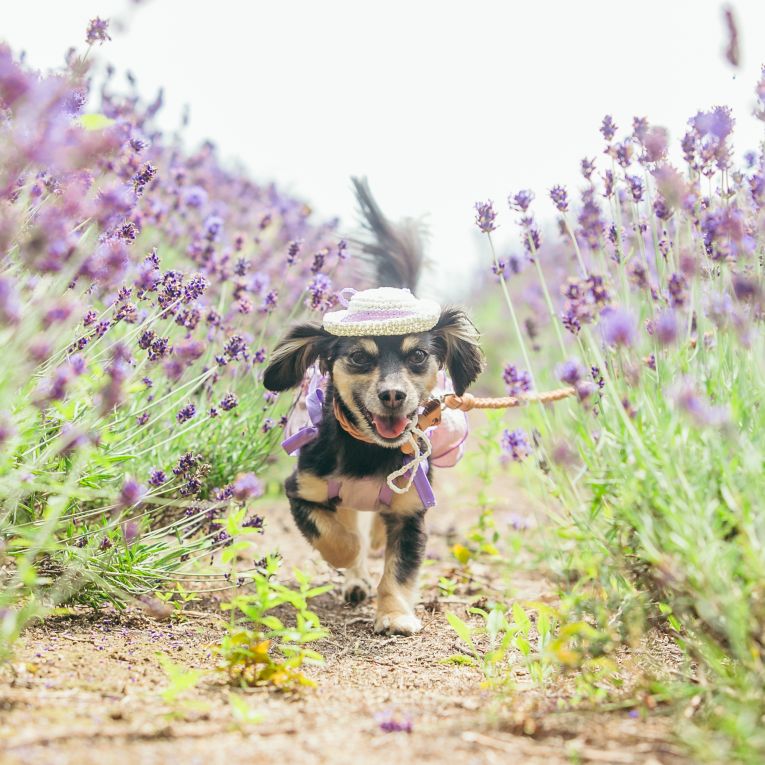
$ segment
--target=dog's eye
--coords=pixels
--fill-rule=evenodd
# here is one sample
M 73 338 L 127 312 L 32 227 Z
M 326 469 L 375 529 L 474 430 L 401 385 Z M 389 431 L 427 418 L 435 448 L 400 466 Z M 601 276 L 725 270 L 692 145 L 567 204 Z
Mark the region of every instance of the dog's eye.
M 348 356 L 349 360 L 353 365 L 358 366 L 362 366 L 367 364 L 370 362 L 371 358 L 370 354 L 362 350 L 355 350 Z
M 414 349 L 409 355 L 409 359 L 412 363 L 417 364 L 422 364 L 426 360 L 428 356 L 427 352 L 421 349 Z

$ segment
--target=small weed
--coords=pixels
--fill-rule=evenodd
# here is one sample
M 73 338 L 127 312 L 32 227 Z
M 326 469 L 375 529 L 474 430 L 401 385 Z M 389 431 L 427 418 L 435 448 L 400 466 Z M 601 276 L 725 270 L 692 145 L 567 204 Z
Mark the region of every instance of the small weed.
M 254 591 L 235 596 L 231 601 L 222 605 L 222 610 L 230 612 L 231 619 L 220 645 L 215 650 L 222 659 L 221 670 L 227 674 L 231 683 L 241 686 L 272 685 L 281 688 L 300 686 L 316 686 L 315 682 L 301 671 L 304 665 L 324 663 L 321 654 L 306 646 L 325 637 L 328 633 L 321 626 L 317 615 L 308 608 L 309 600 L 331 589 L 330 585 L 312 587 L 308 576 L 297 570 L 293 572 L 299 586 L 297 592 L 272 580 L 274 563 L 269 563 L 269 571 L 253 575 Z M 295 625 L 287 625 L 277 613 L 283 617 L 286 609 Z

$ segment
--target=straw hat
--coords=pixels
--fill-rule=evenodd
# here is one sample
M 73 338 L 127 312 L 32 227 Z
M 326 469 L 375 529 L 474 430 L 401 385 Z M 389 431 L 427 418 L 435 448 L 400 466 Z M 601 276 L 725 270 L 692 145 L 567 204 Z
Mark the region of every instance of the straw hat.
M 437 323 L 441 310 L 438 304 L 430 300 L 416 298 L 409 289 L 384 287 L 360 291 L 345 289 L 339 293 L 340 301 L 346 307 L 342 310 L 329 312 L 324 315 L 323 326 L 326 331 L 334 335 L 343 336 L 365 336 L 398 335 L 425 331 L 433 328 Z M 350 300 L 346 299 L 346 294 L 351 294 Z

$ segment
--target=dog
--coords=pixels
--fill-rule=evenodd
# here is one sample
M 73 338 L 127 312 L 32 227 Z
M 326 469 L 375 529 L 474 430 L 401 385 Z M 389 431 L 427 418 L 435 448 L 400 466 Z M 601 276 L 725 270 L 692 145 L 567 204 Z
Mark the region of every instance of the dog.
M 393 225 L 380 211 L 365 180 L 353 179 L 363 222 L 372 239 L 359 243 L 364 257 L 375 266 L 378 283 L 393 290 L 369 290 L 372 297 L 401 294 L 428 318 L 420 325 L 417 318 L 399 324 L 361 323 L 374 328 L 353 335 L 353 323 L 328 331 L 328 314 L 323 325 L 305 322 L 292 328 L 276 347 L 262 379 L 267 390 L 282 391 L 299 386 L 316 361 L 327 378 L 317 435 L 300 449 L 297 467 L 284 484 L 297 529 L 331 566 L 346 570 L 342 592 L 346 602 L 359 603 L 371 596 L 372 588 L 367 562 L 369 550 L 385 546 L 383 573 L 378 585 L 374 632 L 411 635 L 423 626 L 415 614 L 417 580 L 426 545 L 425 514 L 428 507 L 414 486 L 390 494 L 387 502 L 381 502 L 387 476 L 404 466 L 402 447 L 412 439 L 410 434 L 418 412 L 431 398 L 441 369 L 448 371 L 455 393 L 461 396 L 476 379 L 485 365 L 478 332 L 462 308 L 443 307 L 413 298 L 424 260 L 421 231 L 412 220 Z M 383 314 L 365 311 L 362 316 L 379 319 Z M 427 469 L 427 478 L 432 480 L 433 464 Z

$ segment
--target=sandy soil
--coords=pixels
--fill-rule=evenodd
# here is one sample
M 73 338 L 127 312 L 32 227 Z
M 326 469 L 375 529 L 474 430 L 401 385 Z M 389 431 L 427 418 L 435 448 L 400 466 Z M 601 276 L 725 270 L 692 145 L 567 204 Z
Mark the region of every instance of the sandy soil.
M 315 600 L 315 608 L 331 635 L 317 647 L 326 656 L 326 666 L 309 670 L 320 686 L 293 694 L 255 688 L 244 693 L 251 707 L 264 715 L 260 723 L 238 723 L 233 716 L 224 677 L 211 671 L 182 704 L 167 705 L 159 695 L 168 682 L 155 654 L 160 650 L 180 665 L 213 670 L 216 661 L 210 649 L 223 631 L 214 602 L 179 621 L 158 621 L 136 607 L 121 613 L 108 609 L 98 613 L 83 609 L 30 627 L 20 642 L 13 662 L 0 671 L 0 762 L 4 765 L 99 765 L 179 762 L 185 765 L 228 763 L 398 763 L 545 763 L 584 762 L 665 764 L 687 762 L 671 737 L 668 711 L 660 708 L 602 713 L 561 708 L 561 700 L 570 698 L 573 678 L 563 678 L 540 690 L 519 674 L 516 690 L 501 697 L 481 688 L 482 675 L 473 667 L 444 664 L 441 659 L 460 651 L 459 642 L 444 618 L 445 609 L 464 617 L 471 597 L 463 591 L 446 600 L 438 598 L 437 580 L 453 570 L 448 544 L 473 521 L 472 501 L 446 486 L 439 507 L 431 512 L 429 554 L 433 561 L 424 571 L 420 614 L 426 627 L 414 638 L 372 635 L 373 604 L 349 608 L 331 592 Z M 315 572 L 318 580 L 340 582 L 339 575 L 319 560 L 292 528 L 285 505 L 278 503 L 269 512 L 269 527 L 263 541 L 281 550 L 288 570 L 293 563 Z M 640 693 L 646 669 L 659 674 L 672 671 L 677 655 L 661 634 L 647 635 L 640 649 L 619 656 L 626 694 Z M 515 575 L 511 589 L 516 598 L 554 601 L 554 588 L 534 571 Z M 380 714 L 411 720 L 413 732 L 382 732 Z M 499 582 L 499 570 L 487 565 L 475 568 L 476 581 L 488 591 Z M 496 514 L 524 511 L 516 494 L 508 491 Z

